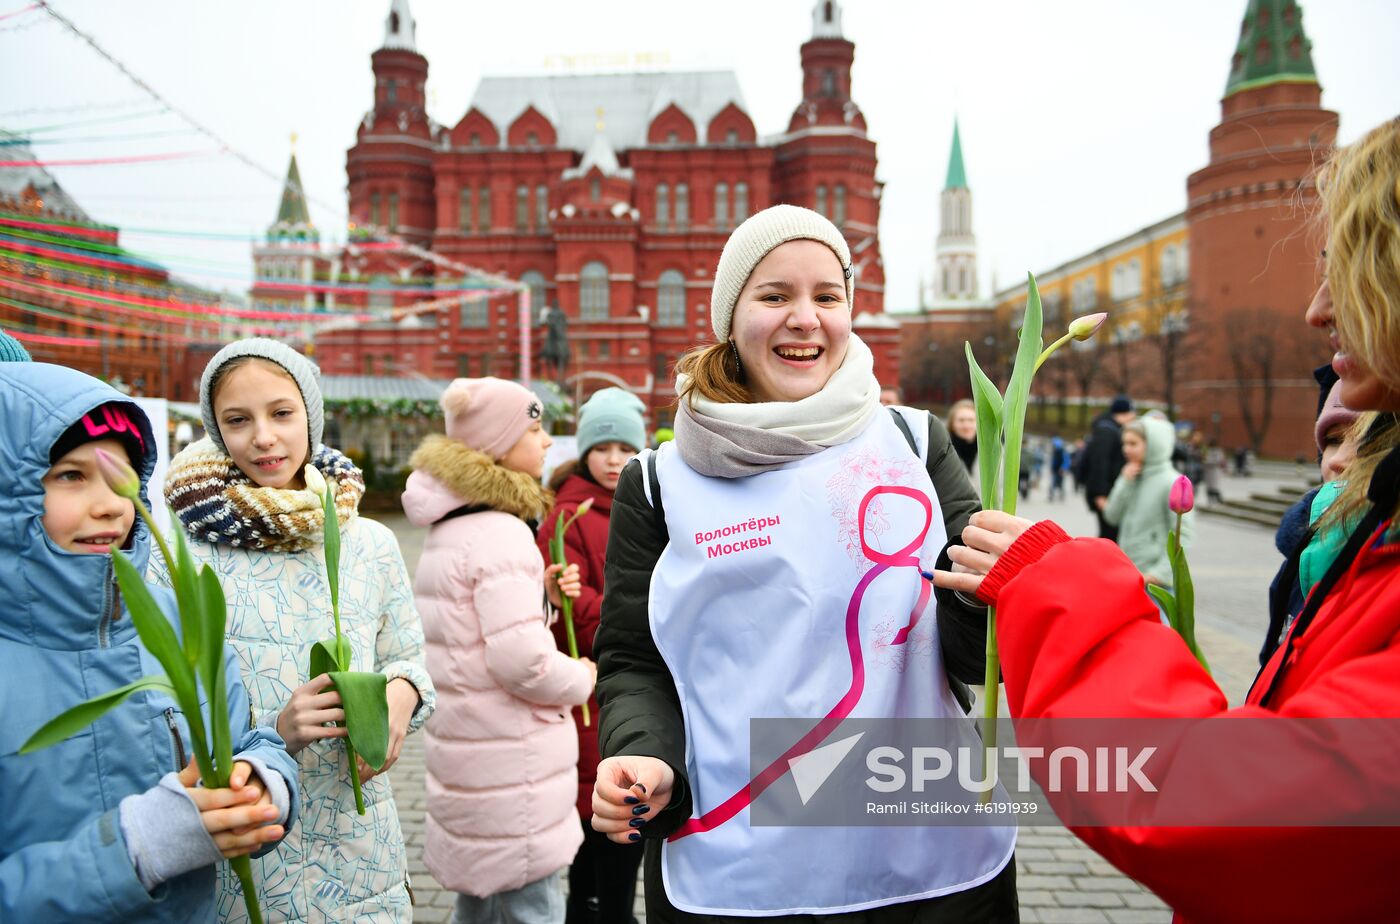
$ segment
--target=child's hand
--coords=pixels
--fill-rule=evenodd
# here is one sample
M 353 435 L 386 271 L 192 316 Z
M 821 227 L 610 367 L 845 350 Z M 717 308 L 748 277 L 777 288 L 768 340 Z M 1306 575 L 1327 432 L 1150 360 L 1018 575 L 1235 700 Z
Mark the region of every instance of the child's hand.
M 364 782 L 389 770 L 399 758 L 409 724 L 420 701 L 420 695 L 412 683 L 403 678 L 395 678 L 386 685 L 386 697 L 388 702 L 389 736 L 386 761 L 378 771 L 373 770 L 357 753 L 356 757 L 360 780 Z
M 199 770 L 192 760 L 179 774 L 179 781 L 199 810 L 202 823 L 224 857 L 228 859 L 253 853 L 263 845 L 280 840 L 284 834 L 283 825 L 273 823 L 281 813 L 248 763 L 240 761 L 235 764 L 229 788 L 211 789 L 199 787 Z
M 321 674 L 296 689 L 278 716 L 276 730 L 286 743 L 287 753 L 295 755 L 314 740 L 345 737 L 349 734 L 346 728 L 324 724 L 345 721 L 345 715 L 339 694 L 334 690 L 320 692 L 331 684 L 329 675 Z
M 1138 462 L 1127 462 L 1121 471 L 1121 475 L 1129 480 L 1136 480 L 1140 474 L 1142 469 L 1142 464 Z
M 669 804 L 674 783 L 674 771 L 667 763 L 654 757 L 638 756 L 621 756 L 604 759 L 599 765 L 592 802 L 594 830 L 605 833 L 612 841 L 623 844 L 641 840 L 640 828 Z
M 576 599 L 579 595 L 582 587 L 578 564 L 570 564 L 566 567 L 559 565 L 551 565 L 546 569 L 545 580 L 546 592 L 551 603 L 556 607 L 562 607 L 561 593 L 571 599 Z

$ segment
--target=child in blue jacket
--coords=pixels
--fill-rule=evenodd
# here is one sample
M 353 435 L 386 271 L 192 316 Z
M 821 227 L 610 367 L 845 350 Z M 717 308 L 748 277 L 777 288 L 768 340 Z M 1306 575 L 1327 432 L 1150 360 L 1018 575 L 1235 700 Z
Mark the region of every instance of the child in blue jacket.
M 248 699 L 231 652 L 228 656 L 228 702 L 236 765 L 229 789 L 202 789 L 188 749 L 189 729 L 176 703 L 155 691 L 141 691 L 70 739 L 31 754 L 17 753 L 32 733 L 54 716 L 95 695 L 163 671 L 139 640 L 116 585 L 108 549 L 115 544 L 144 574 L 152 539 L 131 502 L 111 492 L 96 469 L 97 448 L 128 459 L 141 476 L 143 496 L 156 461 L 155 438 L 144 412 L 113 389 L 82 373 L 51 364 L 0 362 L 0 699 L 0 783 L 5 811 L 0 812 L 0 920 L 20 922 L 202 922 L 214 921 L 214 866 L 225 858 L 272 849 L 294 820 L 296 768 L 274 730 L 250 727 Z M 178 632 L 178 613 L 168 590 L 152 591 Z

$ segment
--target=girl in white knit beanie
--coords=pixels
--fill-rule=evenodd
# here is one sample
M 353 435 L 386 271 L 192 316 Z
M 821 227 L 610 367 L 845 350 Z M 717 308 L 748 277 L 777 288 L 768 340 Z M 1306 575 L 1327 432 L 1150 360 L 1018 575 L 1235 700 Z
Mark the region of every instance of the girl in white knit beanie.
M 806 826 L 755 823 L 757 801 L 791 788 L 790 766 L 823 745 L 852 737 L 840 727 L 847 718 L 950 718 L 947 746 L 981 747 L 966 717 L 966 683 L 980 682 L 984 671 L 985 608 L 932 587 L 919 573 L 941 563 L 979 503 L 943 425 L 921 410 L 881 407 L 871 351 L 851 330 L 856 283 L 847 240 L 829 220 L 807 209 L 779 204 L 747 219 L 728 240 L 716 270 L 710 310 L 716 344 L 690 352 L 678 365 L 676 439 L 626 467 L 615 492 L 601 625 L 593 648 L 599 659 L 600 763 L 593 798 L 593 826 L 619 842 L 645 842 L 648 919 L 860 914 L 863 920 L 1016 921 L 1013 831 L 1004 827 L 844 827 L 809 817 Z M 814 732 L 752 743 L 781 757 L 751 764 L 750 721 L 762 718 L 798 719 Z

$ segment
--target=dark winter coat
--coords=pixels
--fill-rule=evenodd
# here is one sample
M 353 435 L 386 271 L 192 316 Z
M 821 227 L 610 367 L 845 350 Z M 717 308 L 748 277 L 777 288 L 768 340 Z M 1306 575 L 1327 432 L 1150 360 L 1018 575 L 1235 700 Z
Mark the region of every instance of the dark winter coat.
M 604 568 L 613 495 L 601 486 L 576 474 L 571 476 L 558 488 L 553 510 L 540 527 L 536 540 L 547 564 L 552 563 L 548 546 L 559 517 L 572 517 L 583 502 L 590 498 L 594 501 L 591 509 L 573 523 L 565 534 L 566 561 L 580 566 L 581 595 L 573 602 L 573 617 L 578 654 L 582 657 L 593 658 L 593 643 L 600 621 L 604 587 Z M 592 816 L 591 799 L 596 777 L 596 768 L 601 759 L 598 744 L 598 726 L 599 708 L 595 695 L 589 698 L 590 727 L 583 726 L 582 708 L 577 706 L 572 709 L 579 742 L 578 785 L 578 811 L 585 824 Z M 562 616 L 551 625 L 560 651 L 567 651 L 567 633 Z
M 1122 426 L 1107 412 L 1095 418 L 1089 438 L 1084 448 L 1083 471 L 1083 483 L 1089 508 L 1096 513 L 1095 498 L 1108 496 L 1125 462 L 1121 446 Z
M 646 848 L 645 875 L 649 922 L 728 920 L 735 919 L 690 914 L 674 909 L 666 898 L 660 864 L 660 843 L 690 817 L 694 808 L 686 775 L 684 725 L 677 690 L 650 631 L 648 601 L 652 572 L 669 540 L 663 514 L 664 496 L 654 508 L 644 493 L 642 465 L 635 461 L 626 466 L 614 497 L 606 569 L 607 593 L 595 646 L 598 656 L 598 696 L 604 706 L 599 730 L 602 755 L 648 755 L 665 761 L 676 772 L 672 802 L 641 830 Z M 968 684 L 982 684 L 985 667 L 986 611 L 982 605 L 939 589 L 936 616 L 943 657 L 950 677 Z M 930 416 L 927 469 L 941 507 L 950 544 L 961 544 L 961 532 L 980 503 L 942 422 Z M 1015 922 L 1016 913 L 1014 860 L 994 879 L 976 888 L 916 904 L 920 922 Z M 905 903 L 847 915 L 764 917 L 774 924 L 828 920 L 874 922 L 914 920 L 916 906 Z M 950 567 L 946 548 L 939 557 L 938 568 Z

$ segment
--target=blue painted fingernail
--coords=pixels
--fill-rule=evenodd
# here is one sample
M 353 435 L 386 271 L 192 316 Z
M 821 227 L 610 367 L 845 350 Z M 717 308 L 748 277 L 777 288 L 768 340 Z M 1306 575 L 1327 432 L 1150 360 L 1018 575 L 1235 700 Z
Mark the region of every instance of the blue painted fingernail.
M 922 577 L 930 582 L 934 582 L 934 576 L 932 572 L 926 571 L 922 569 L 919 569 L 919 572 Z
M 634 842 L 641 840 L 641 836 L 638 832 L 633 832 L 628 835 L 628 840 Z
M 629 822 L 629 826 L 635 828 L 640 828 L 647 823 L 646 818 L 632 818 Z
M 650 807 L 644 804 L 635 806 L 632 810 L 632 815 L 644 815 L 649 811 Z
M 626 804 L 636 805 L 642 801 L 633 796 L 628 795 L 623 799 Z

